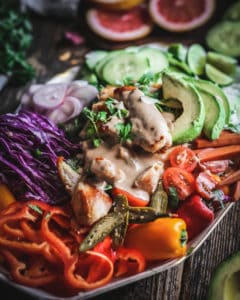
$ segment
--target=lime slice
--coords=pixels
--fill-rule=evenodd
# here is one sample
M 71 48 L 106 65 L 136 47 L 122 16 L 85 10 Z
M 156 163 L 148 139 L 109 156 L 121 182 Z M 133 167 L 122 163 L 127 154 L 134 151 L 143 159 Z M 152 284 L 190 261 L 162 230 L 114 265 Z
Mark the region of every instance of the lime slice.
M 231 21 L 240 21 L 240 1 L 239 1 L 235 3 L 229 7 L 229 8 L 224 15 L 224 19 Z
M 175 58 L 181 61 L 185 61 L 186 60 L 187 52 L 186 46 L 185 48 L 182 44 L 176 43 L 175 44 L 171 44 L 168 49 L 168 52 L 172 54 Z
M 174 58 L 172 54 L 168 53 L 168 60 L 171 68 L 172 67 L 177 68 L 177 70 L 183 71 L 185 73 L 189 75 L 192 75 L 193 74 L 191 69 L 189 67 L 184 61 L 180 61 Z
M 214 82 L 218 84 L 223 86 L 231 84 L 233 82 L 233 78 L 225 74 L 213 66 L 209 64 L 206 64 L 205 69 L 206 74 L 209 79 Z
M 237 61 L 237 60 L 231 57 L 213 52 L 208 52 L 207 57 L 207 62 L 215 67 L 224 73 L 228 74 L 229 75 L 233 75 L 236 73 Z
M 223 22 L 219 23 L 212 28 L 207 34 L 206 39 L 207 45 L 212 49 L 223 54 L 236 57 L 240 55 L 240 22 L 233 22 L 225 21 L 227 22 Z
M 202 46 L 198 44 L 193 44 L 189 49 L 187 57 L 188 64 L 193 73 L 197 75 L 201 75 L 204 73 L 204 69 L 206 62 L 206 52 Z

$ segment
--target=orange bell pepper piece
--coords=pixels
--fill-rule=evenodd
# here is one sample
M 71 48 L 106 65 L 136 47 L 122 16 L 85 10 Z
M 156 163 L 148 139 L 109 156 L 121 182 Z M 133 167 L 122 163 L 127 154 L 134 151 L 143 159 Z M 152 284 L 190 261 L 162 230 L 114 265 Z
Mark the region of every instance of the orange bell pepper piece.
M 6 207 L 10 204 L 16 201 L 15 197 L 14 196 L 7 186 L 4 184 L 0 184 L 0 210 L 4 209 Z
M 177 218 L 160 218 L 155 221 L 138 225 L 130 228 L 126 236 L 125 241 L 125 246 L 127 247 L 136 249 L 140 251 L 148 261 L 157 260 L 161 260 L 179 257 L 185 255 L 187 250 L 186 243 L 187 239 L 186 224 L 183 219 Z

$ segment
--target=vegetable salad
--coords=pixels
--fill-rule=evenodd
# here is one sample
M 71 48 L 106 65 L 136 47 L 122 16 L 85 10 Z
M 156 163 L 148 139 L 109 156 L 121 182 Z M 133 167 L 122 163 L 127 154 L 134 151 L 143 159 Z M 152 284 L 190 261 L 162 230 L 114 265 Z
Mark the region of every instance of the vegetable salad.
M 199 45 L 194 45 L 187 49 L 182 45 L 174 44 L 166 51 L 150 47 L 123 49 L 117 61 L 115 52 L 96 51 L 88 55 L 79 80 L 68 83 L 57 82 L 33 86 L 22 96 L 22 105 L 18 113 L 1 115 L 0 120 L 0 252 L 3 267 L 8 270 L 10 279 L 23 285 L 42 288 L 57 295 L 68 296 L 100 287 L 117 278 L 131 276 L 144 271 L 153 263 L 185 256 L 188 250 L 188 242 L 195 238 L 212 223 L 218 210 L 223 209 L 228 202 L 240 200 L 240 175 L 239 171 L 240 135 L 235 126 L 233 132 L 229 125 L 232 121 L 231 105 L 239 100 L 229 100 L 222 86 L 231 84 L 235 81 L 236 61 L 222 58 L 223 64 L 217 66 L 210 58 L 217 56 L 208 53 Z M 229 73 L 219 77 L 219 73 L 208 69 L 216 68 L 228 67 Z M 114 65 L 113 76 L 109 73 L 109 62 Z M 125 60 L 131 63 L 127 73 Z M 213 121 L 208 121 L 209 107 Z M 137 73 L 133 70 L 138 64 Z M 154 59 L 159 59 L 155 66 Z

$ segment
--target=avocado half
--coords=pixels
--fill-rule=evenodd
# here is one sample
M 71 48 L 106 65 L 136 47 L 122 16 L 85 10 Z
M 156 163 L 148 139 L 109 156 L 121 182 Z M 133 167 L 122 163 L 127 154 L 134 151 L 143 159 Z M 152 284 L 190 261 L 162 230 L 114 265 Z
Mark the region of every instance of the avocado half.
M 210 281 L 210 284 L 208 292 L 207 300 L 236 300 L 240 299 L 240 251 L 230 257 L 220 264 L 214 272 Z
M 174 128 L 172 132 L 172 136 L 174 144 L 179 144 L 191 141 L 195 139 L 201 132 L 204 124 L 205 116 L 205 110 L 203 101 L 201 97 L 195 87 L 190 83 L 185 81 L 179 76 L 175 75 L 171 73 L 164 73 L 162 79 L 163 96 L 165 100 L 171 99 L 175 99 L 182 103 L 183 112 L 180 117 L 178 117 L 174 123 Z

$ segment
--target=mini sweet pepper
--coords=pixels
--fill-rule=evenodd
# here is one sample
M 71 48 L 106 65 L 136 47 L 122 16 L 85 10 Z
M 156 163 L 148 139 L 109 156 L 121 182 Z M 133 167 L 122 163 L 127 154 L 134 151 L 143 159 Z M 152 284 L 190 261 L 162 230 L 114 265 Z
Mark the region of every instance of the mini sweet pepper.
M 177 218 L 160 218 L 154 221 L 142 224 L 131 227 L 127 233 L 125 240 L 125 246 L 131 248 L 137 249 L 142 253 L 146 260 L 150 261 L 155 260 L 161 260 L 179 257 L 186 254 L 186 246 L 187 238 L 186 225 L 183 219 Z

